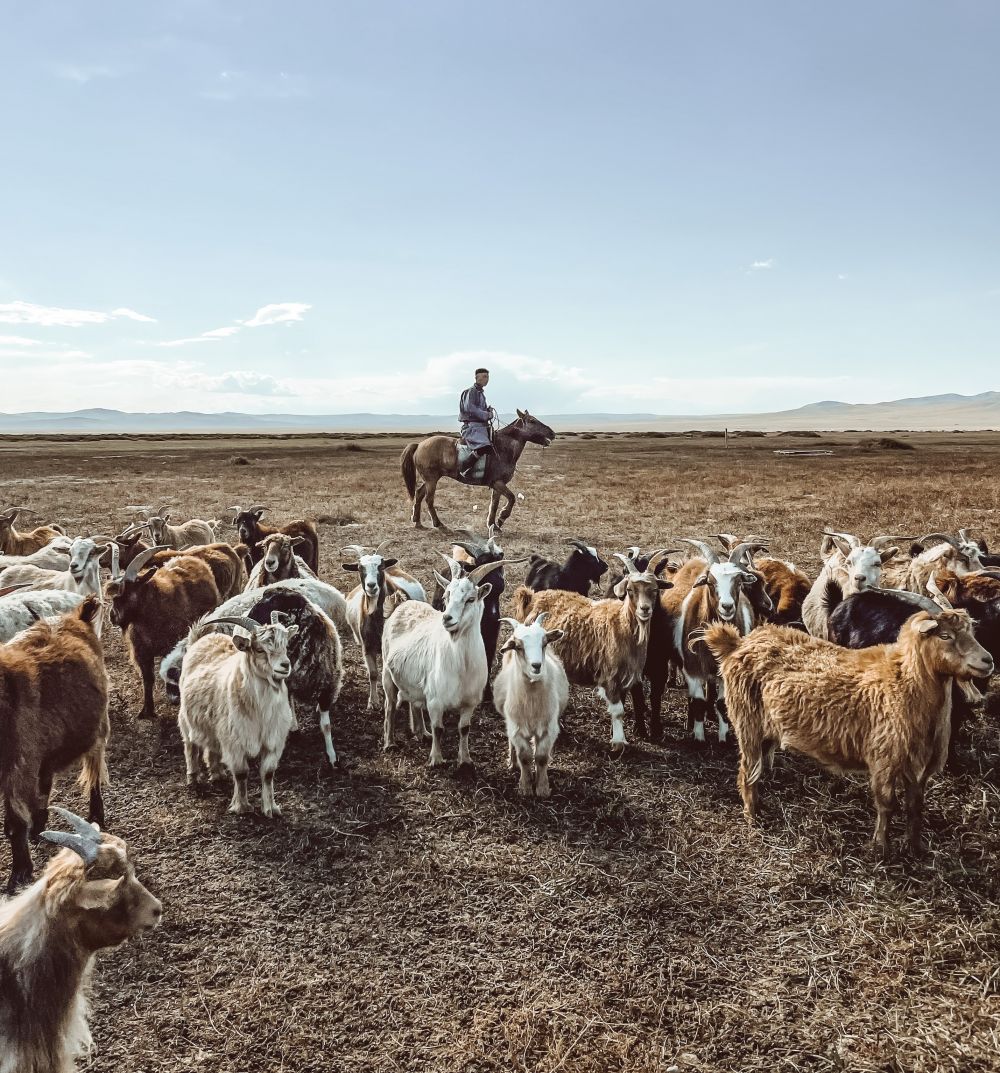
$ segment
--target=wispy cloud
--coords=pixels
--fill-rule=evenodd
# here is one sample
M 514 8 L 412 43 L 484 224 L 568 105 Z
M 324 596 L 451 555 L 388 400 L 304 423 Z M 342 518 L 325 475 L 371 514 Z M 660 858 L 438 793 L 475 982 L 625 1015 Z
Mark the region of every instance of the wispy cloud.
M 769 258 L 765 260 L 756 260 L 750 264 L 750 269 L 754 271 L 773 269 L 776 263 L 774 258 Z
M 101 324 L 120 318 L 151 323 L 155 323 L 156 319 L 123 307 L 110 312 L 49 307 L 21 301 L 0 304 L 0 324 L 30 324 L 47 327 L 79 327 L 91 324 Z
M 233 336 L 245 328 L 255 328 L 283 323 L 301 321 L 311 305 L 304 303 L 289 302 L 268 304 L 258 309 L 253 317 L 245 321 L 238 321 L 234 324 L 206 331 L 197 336 L 165 341 L 155 344 L 161 347 L 177 347 L 200 343 L 216 341 Z
M 223 102 L 233 102 L 241 99 L 262 100 L 293 100 L 307 97 L 309 93 L 305 80 L 300 76 L 287 72 L 257 74 L 234 70 L 224 70 L 219 72 L 211 84 L 199 94 L 205 99 Z
M 52 64 L 51 71 L 57 78 L 83 85 L 96 79 L 117 77 L 117 72 L 106 65 L 85 65 L 66 63 Z
M 4 335 L 0 335 L 0 346 L 39 346 L 41 341 L 21 336 Z

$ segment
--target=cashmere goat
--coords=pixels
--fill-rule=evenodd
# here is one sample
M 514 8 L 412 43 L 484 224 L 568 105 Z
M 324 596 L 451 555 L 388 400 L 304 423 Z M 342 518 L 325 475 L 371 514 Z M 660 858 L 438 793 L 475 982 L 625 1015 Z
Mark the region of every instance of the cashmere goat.
M 572 684 L 595 687 L 607 706 L 612 728 L 611 743 L 613 750 L 623 749 L 627 743 L 623 726 L 624 698 L 628 690 L 641 679 L 646 660 L 651 623 L 661 590 L 672 587 L 672 583 L 647 572 L 630 574 L 619 582 L 614 598 L 592 601 L 577 593 L 552 590 L 535 593 L 523 585 L 514 594 L 514 614 L 523 623 L 543 612 L 548 612 L 546 621 L 549 628 L 563 630 L 556 647 L 569 680 Z
M 0 554 L 0 572 L 12 566 L 36 566 L 44 569 L 59 570 L 64 570 L 68 567 L 70 549 L 72 542 L 68 536 L 57 536 L 39 550 L 26 555 L 16 555 Z
M 111 606 L 110 617 L 112 624 L 123 630 L 133 664 L 140 673 L 143 689 L 143 704 L 136 719 L 155 718 L 154 689 L 154 665 L 156 658 L 166 656 L 197 620 L 222 602 L 212 571 L 204 562 L 192 555 L 178 555 L 162 565 L 146 564 L 161 548 L 153 547 L 142 553 L 121 573 L 114 558 L 111 580 L 106 583 L 105 595 Z M 112 556 L 116 557 L 117 545 L 112 545 Z
M 416 711 L 425 723 L 429 719 L 432 742 L 428 765 L 437 767 L 445 762 L 441 747 L 444 713 L 457 710 L 459 714 L 459 766 L 471 764 L 468 739 L 472 718 L 487 681 L 488 669 L 480 629 L 484 599 L 490 594 L 491 584 L 479 582 L 492 572 L 505 566 L 505 561 L 484 564 L 465 573 L 456 561 L 445 555 L 453 574 L 450 581 L 435 573 L 436 579 L 445 589 L 445 610 L 435 611 L 428 603 L 405 601 L 386 622 L 382 634 L 382 682 L 384 694 L 384 749 L 392 748 L 394 736 L 394 715 L 398 702 L 409 703 L 412 730 Z
M 911 559 L 889 565 L 884 572 L 883 584 L 920 594 L 926 594 L 928 581 L 937 571 L 948 570 L 959 576 L 984 569 L 979 546 L 967 536 L 967 531 L 962 529 L 958 538 L 947 533 L 932 533 L 919 538 L 916 545 L 933 544 Z
M 221 523 L 216 519 L 209 521 L 198 519 L 192 519 L 179 525 L 171 525 L 169 511 L 149 516 L 139 528 L 148 529 L 154 545 L 180 550 L 195 546 L 215 543 L 218 538 L 218 529 Z
M 278 527 L 273 527 L 261 522 L 261 518 L 268 508 L 258 504 L 253 504 L 244 509 L 237 505 L 232 508 L 234 512 L 233 525 L 239 532 L 241 542 L 248 546 L 251 567 L 260 561 L 262 554 L 259 543 L 272 533 L 279 533 L 294 537 L 302 537 L 305 541 L 301 548 L 301 558 L 313 573 L 318 575 L 319 565 L 319 541 L 316 526 L 312 521 L 303 520 L 293 521 Z
M 110 730 L 108 714 L 108 678 L 96 625 L 101 606 L 97 598 L 90 595 L 74 610 L 59 618 L 54 625 L 40 621 L 0 649 L 0 788 L 6 811 L 5 828 L 11 844 L 13 861 L 8 887 L 11 891 L 31 878 L 32 864 L 28 846 L 28 830 L 36 837 L 45 825 L 54 775 L 82 759 L 81 785 L 89 794 L 89 818 L 104 823 L 104 807 L 101 786 L 108 781 L 105 752 Z
M 27 509 L 22 507 L 10 507 L 0 514 L 0 554 L 25 556 L 39 551 L 56 539 L 65 535 L 61 527 L 54 525 L 40 526 L 29 532 L 21 533 L 14 528 L 14 523 L 19 513 L 25 513 Z
M 753 820 L 759 808 L 757 784 L 777 747 L 794 749 L 834 771 L 867 770 L 877 812 L 874 839 L 884 857 L 888 852 L 888 825 L 900 790 L 905 801 L 911 849 L 920 852 L 924 790 L 929 777 L 943 769 L 951 730 L 951 683 L 991 674 L 994 660 L 974 638 L 972 621 L 967 612 L 940 610 L 936 615 L 921 610 L 907 620 L 896 643 L 859 650 L 849 650 L 785 627 L 765 625 L 743 639 L 732 625 L 713 625 L 706 630 L 704 641 L 719 663 L 740 748 L 738 784 L 748 819 Z
M 84 595 L 59 590 L 25 591 L 11 591 L 6 595 L 2 595 L 9 590 L 1 590 L 0 597 L 0 644 L 4 644 L 42 619 L 47 619 L 67 613 L 80 605 L 85 599 Z
M 881 583 L 883 565 L 889 562 L 898 552 L 898 546 L 891 546 L 893 541 L 908 539 L 889 536 L 876 536 L 866 546 L 857 535 L 824 530 L 820 551 L 824 565 L 803 601 L 802 619 L 810 635 L 824 639 L 828 636 L 827 623 L 824 611 L 824 599 L 828 580 L 835 580 L 845 596 L 879 587 Z
M 240 595 L 221 605 L 211 614 L 216 618 L 215 631 L 229 635 L 235 632 L 234 620 L 250 618 L 262 625 L 270 623 L 273 612 L 281 613 L 284 622 L 297 626 L 300 632 L 289 640 L 288 655 L 292 668 L 287 684 L 290 697 L 297 709 L 308 707 L 318 710 L 320 727 L 330 765 L 334 767 L 338 761 L 331 734 L 330 713 L 339 695 L 343 676 L 341 643 L 336 625 L 319 606 L 285 582 Z M 161 661 L 159 674 L 164 683 L 168 700 L 174 704 L 180 704 L 180 679 L 184 658 L 192 638 L 200 633 L 200 623 Z
M 266 537 L 256 545 L 262 556 L 251 572 L 245 587 L 247 591 L 262 588 L 275 582 L 294 578 L 315 576 L 304 560 L 296 554 L 295 549 L 306 542 L 304 537 L 292 537 L 278 532 Z
M 180 677 L 180 704 L 178 722 L 184 746 L 187 784 L 197 787 L 202 759 L 212 776 L 218 773 L 220 760 L 231 773 L 234 786 L 229 812 L 241 815 L 253 811 L 246 793 L 250 759 L 258 758 L 261 781 L 262 812 L 269 818 L 282 814 L 274 799 L 274 777 L 289 731 L 297 725 L 286 682 L 291 672 L 287 643 L 298 634 L 298 626 L 283 626 L 278 612 L 272 612 L 270 624 L 262 627 L 249 617 L 233 621 L 247 632 L 228 636 L 200 631 L 212 630 L 215 620 L 207 620 L 193 632 Z
M 50 860 L 39 881 L 0 907 L 0 1073 L 73 1073 L 92 1046 L 88 1017 L 88 991 L 97 953 L 157 927 L 162 917 L 162 905 L 136 878 L 124 841 L 97 829 L 67 810 L 55 809 L 74 832 L 43 831 L 40 838 L 64 848 Z
M 569 682 L 561 662 L 548 646 L 562 637 L 563 630 L 545 630 L 543 623 L 547 613 L 541 612 L 532 623 L 526 625 L 509 618 L 502 620 L 513 627 L 512 637 L 502 647 L 502 666 L 496 677 L 493 693 L 495 707 L 504 718 L 508 735 L 510 768 L 517 761 L 520 771 L 519 792 L 525 796 L 550 797 L 548 765 L 559 731 L 559 721 L 568 701 Z
M 738 545 L 727 558 L 721 560 L 705 542 L 683 538 L 703 554 L 689 560 L 674 576 L 674 589 L 663 602 L 673 624 L 671 660 L 683 670 L 688 696 L 687 728 L 698 742 L 705 742 L 704 724 L 707 715 L 714 710 L 718 726 L 718 741 L 723 744 L 727 740 L 728 730 L 724 685 L 719 676 L 717 664 L 700 639 L 705 627 L 715 621 L 733 623 L 740 634 L 748 634 L 755 624 L 755 615 L 746 591 L 757 583 L 757 576 L 747 571 L 744 565 L 744 545 Z
M 589 593 L 592 584 L 597 584 L 608 569 L 608 564 L 600 556 L 596 548 L 577 538 L 565 541 L 572 549 L 564 563 L 560 564 L 537 554 L 532 554 L 524 585 L 534 591 L 557 590 L 575 592 L 585 596 Z

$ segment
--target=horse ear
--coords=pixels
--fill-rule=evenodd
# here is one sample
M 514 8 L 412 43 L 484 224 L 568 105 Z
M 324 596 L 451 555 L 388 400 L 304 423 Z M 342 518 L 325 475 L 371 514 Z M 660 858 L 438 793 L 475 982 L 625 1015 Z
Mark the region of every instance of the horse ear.
M 527 411 L 523 411 L 517 408 L 516 413 L 520 419 L 524 419 L 528 416 Z

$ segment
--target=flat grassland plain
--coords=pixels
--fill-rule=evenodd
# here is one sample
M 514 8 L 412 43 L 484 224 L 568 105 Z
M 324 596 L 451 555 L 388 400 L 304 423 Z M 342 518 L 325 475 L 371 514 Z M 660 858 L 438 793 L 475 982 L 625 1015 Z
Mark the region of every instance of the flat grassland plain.
M 934 780 L 927 801 L 929 852 L 924 860 L 877 864 L 869 847 L 873 818 L 865 782 L 832 777 L 803 759 L 782 754 L 763 796 L 764 822 L 749 835 L 734 784 L 735 747 L 695 746 L 685 733 L 685 696 L 668 690 L 664 745 L 633 743 L 622 758 L 610 758 L 608 715 L 589 691 L 575 690 L 552 765 L 552 800 L 521 802 L 506 763 L 505 734 L 496 712 L 482 708 L 470 736 L 476 776 L 426 768 L 427 744 L 409 741 L 387 755 L 381 749 L 381 714 L 364 711 L 367 689 L 357 648 L 345 638 L 346 683 L 332 725 L 343 768 L 329 773 L 314 716 L 290 740 L 276 778 L 282 820 L 227 815 L 228 785 L 196 798 L 187 791 L 175 712 L 157 690 L 158 724 L 135 722 L 141 695 L 118 631 L 107 627 L 107 656 L 113 681 L 108 825 L 128 842 L 140 876 L 165 903 L 164 926 L 150 937 L 99 958 L 94 991 L 92 1071 L 506 1071 L 996 1070 L 1000 1048 L 1000 833 L 997 826 L 1000 758 L 995 717 L 981 714 L 965 741 L 963 771 Z M 1000 434 L 902 435 L 915 451 L 857 447 L 861 436 L 718 438 L 563 434 L 548 451 L 529 446 L 514 484 L 523 494 L 502 542 L 511 557 L 537 550 L 562 558 L 566 536 L 586 536 L 607 554 L 628 544 L 669 546 L 677 536 L 752 531 L 814 575 L 821 528 L 909 533 L 974 525 L 991 544 L 1000 539 Z M 175 516 L 226 517 L 232 503 L 262 502 L 280 519 L 319 518 L 322 577 L 347 589 L 341 546 L 382 541 L 430 587 L 447 535 L 412 529 L 397 460 L 406 436 L 0 440 L 0 500 L 30 506 L 73 531 L 110 532 L 131 520 L 130 505 L 168 505 Z M 446 525 L 478 527 L 489 493 L 442 481 L 437 504 Z M 78 788 L 64 777 L 53 801 L 83 810 Z M 777 457 L 780 447 L 831 449 L 831 457 Z M 511 567 L 507 593 L 516 588 L 524 567 Z M 445 743 L 454 758 L 454 723 Z

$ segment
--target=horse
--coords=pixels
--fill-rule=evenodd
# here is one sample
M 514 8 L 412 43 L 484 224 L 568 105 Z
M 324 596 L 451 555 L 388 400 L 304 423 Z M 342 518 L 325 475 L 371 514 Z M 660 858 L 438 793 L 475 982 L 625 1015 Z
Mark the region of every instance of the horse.
M 517 410 L 517 419 L 496 431 L 493 436 L 493 451 L 487 453 L 485 474 L 482 479 L 463 478 L 459 475 L 458 466 L 457 438 L 446 434 L 437 434 L 407 445 L 401 457 L 402 474 L 409 498 L 413 503 L 412 520 L 416 528 L 423 528 L 421 520 L 421 506 L 425 498 L 434 528 L 444 528 L 435 510 L 434 499 L 438 481 L 443 477 L 449 477 L 462 483 L 491 486 L 492 492 L 487 524 L 499 530 L 510 515 L 515 504 L 515 497 L 506 484 L 512 478 L 525 444 L 531 442 L 547 448 L 556 436 L 552 429 L 526 411 Z M 502 496 L 507 502 L 498 517 L 497 511 Z

